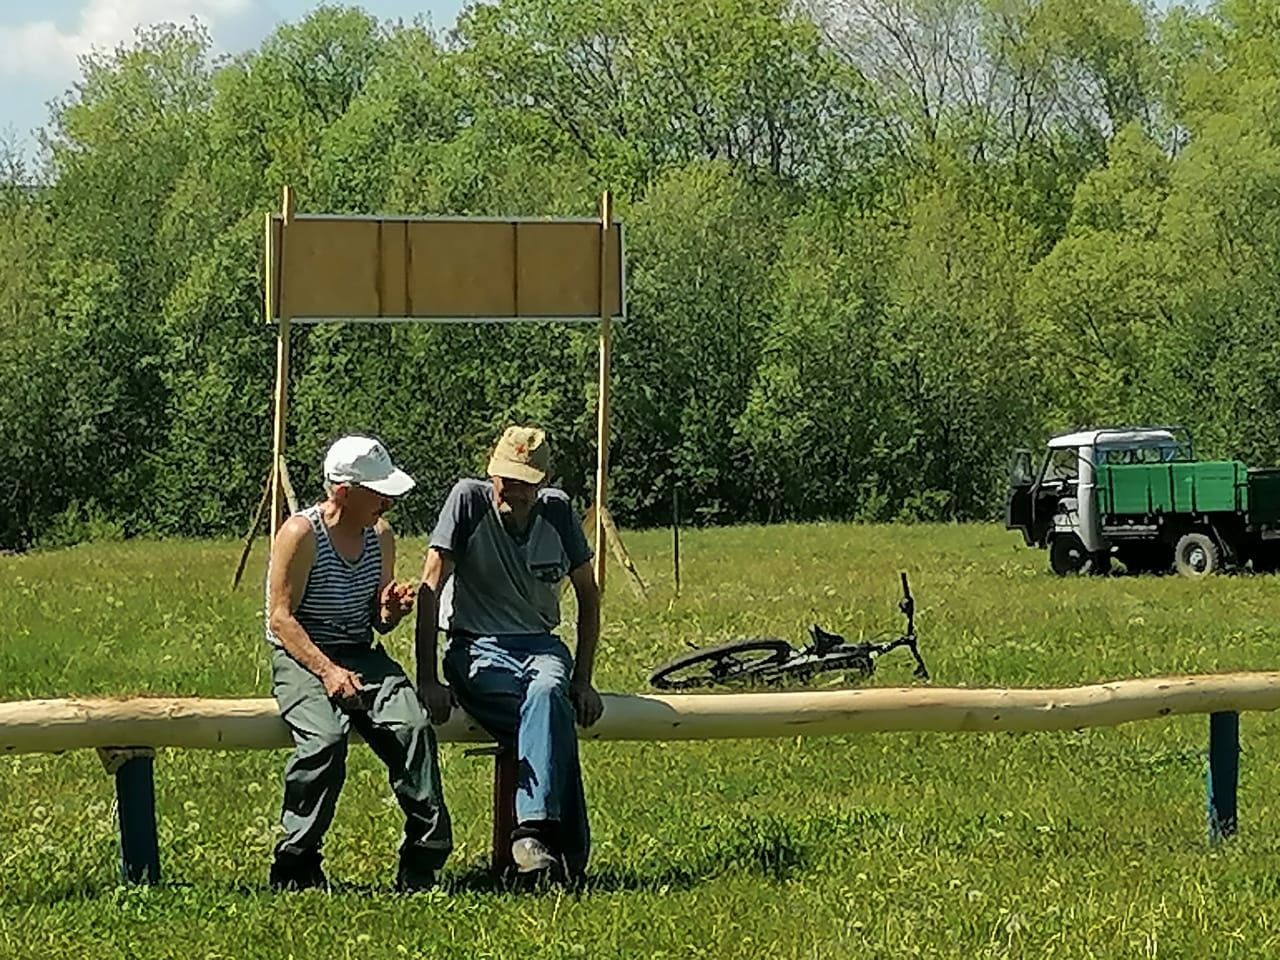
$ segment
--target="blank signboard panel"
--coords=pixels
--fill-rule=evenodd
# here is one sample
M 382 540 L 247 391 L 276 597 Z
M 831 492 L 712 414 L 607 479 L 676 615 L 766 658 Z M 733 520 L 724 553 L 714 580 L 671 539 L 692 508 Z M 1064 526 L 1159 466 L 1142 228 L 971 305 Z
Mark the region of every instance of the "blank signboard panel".
M 278 275 L 271 319 L 286 315 L 292 320 L 578 318 L 601 316 L 601 226 L 599 221 L 364 218 L 297 216 L 286 225 L 277 216 L 270 231 L 268 275 Z M 621 226 L 616 224 L 606 233 L 604 309 L 613 317 L 623 314 Z

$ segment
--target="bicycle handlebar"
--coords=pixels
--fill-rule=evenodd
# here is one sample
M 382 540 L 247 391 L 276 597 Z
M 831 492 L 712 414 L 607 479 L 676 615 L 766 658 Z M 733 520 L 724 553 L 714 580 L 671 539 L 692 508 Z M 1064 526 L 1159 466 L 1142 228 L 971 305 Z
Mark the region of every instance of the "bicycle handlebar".
M 899 609 L 907 618 L 907 624 L 906 635 L 914 637 L 914 601 L 910 591 L 906 571 L 901 571 L 900 575 L 903 592 L 903 598 L 899 603 Z

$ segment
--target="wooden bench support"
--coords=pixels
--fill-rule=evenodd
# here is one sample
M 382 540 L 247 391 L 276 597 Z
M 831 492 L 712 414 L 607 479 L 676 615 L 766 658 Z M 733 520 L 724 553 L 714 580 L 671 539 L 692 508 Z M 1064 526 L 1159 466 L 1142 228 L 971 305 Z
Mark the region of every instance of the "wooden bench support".
M 105 769 L 115 777 L 119 827 L 121 842 L 120 850 L 121 878 L 126 883 L 154 884 L 159 882 L 160 873 L 154 786 L 154 751 L 149 748 L 101 748 L 98 752 Z
M 516 827 L 515 796 L 518 772 L 518 760 L 514 751 L 495 747 L 494 756 L 493 810 L 493 826 L 491 863 L 494 873 L 501 875 L 514 867 L 511 851 L 512 835 Z
M 1209 761 L 1207 779 L 1209 835 L 1213 843 L 1237 833 L 1237 795 L 1240 747 L 1239 736 L 1239 713 L 1226 711 L 1210 713 Z
M 491 870 L 500 877 L 515 867 L 511 853 L 512 835 L 516 826 L 515 796 L 518 773 L 518 761 L 515 752 L 496 746 L 468 749 L 466 756 L 492 755 L 494 759 L 493 770 L 491 860 Z

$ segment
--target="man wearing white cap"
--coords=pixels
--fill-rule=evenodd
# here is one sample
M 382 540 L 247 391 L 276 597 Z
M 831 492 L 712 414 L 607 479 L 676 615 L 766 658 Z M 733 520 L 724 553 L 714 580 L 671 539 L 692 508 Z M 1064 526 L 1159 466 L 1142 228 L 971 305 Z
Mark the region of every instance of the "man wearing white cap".
M 588 727 L 600 717 L 603 706 L 591 680 L 599 627 L 598 592 L 590 562 L 592 555 L 566 493 L 548 486 L 551 459 L 544 432 L 536 427 L 510 427 L 497 442 L 488 465 L 489 480 L 463 479 L 452 488 L 432 533 L 419 596 L 416 637 L 419 689 L 436 723 L 448 718 L 452 697 L 503 746 L 517 753 L 516 828 L 512 838 L 512 857 L 520 874 L 575 880 L 584 873 L 589 851 L 589 832 L 574 719 Z M 574 656 L 555 633 L 560 624 L 559 587 L 568 576 L 577 598 L 577 648 Z M 441 685 L 436 668 L 437 625 L 448 637 L 443 670 L 449 686 Z
M 348 731 L 353 725 L 388 768 L 391 786 L 406 819 L 395 886 L 406 892 L 430 888 L 452 847 L 451 826 L 440 783 L 436 739 L 426 713 L 403 668 L 373 641 L 373 632 L 386 633 L 412 610 L 415 587 L 394 582 L 395 543 L 393 532 L 381 515 L 414 486 L 412 478 L 393 464 L 384 446 L 374 438 L 347 435 L 333 444 L 324 460 L 326 499 L 290 518 L 277 532 L 268 570 L 266 636 L 272 647 L 273 691 L 296 746 L 285 770 L 282 821 L 285 835 L 276 846 L 269 881 L 276 890 L 327 886 L 319 852 L 344 780 Z

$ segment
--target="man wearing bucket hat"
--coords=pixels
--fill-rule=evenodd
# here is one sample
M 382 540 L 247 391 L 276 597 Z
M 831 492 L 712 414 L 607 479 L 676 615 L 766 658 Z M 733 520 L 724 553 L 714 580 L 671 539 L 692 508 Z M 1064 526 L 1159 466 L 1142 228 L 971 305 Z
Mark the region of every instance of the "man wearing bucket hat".
M 567 494 L 549 486 L 550 451 L 542 429 L 513 425 L 498 439 L 488 465 L 489 480 L 463 479 L 452 488 L 431 536 L 419 595 L 416 634 L 419 689 L 436 723 L 447 719 L 453 698 L 503 746 L 516 751 L 519 762 L 512 855 L 520 874 L 574 881 L 584 873 L 589 851 L 589 832 L 574 720 L 588 727 L 602 715 L 602 701 L 592 685 L 592 670 L 599 629 L 598 592 L 590 562 L 592 555 Z M 554 632 L 560 623 L 559 587 L 567 575 L 578 599 L 576 658 Z M 437 626 L 448 636 L 442 669 L 449 686 L 441 685 L 436 668 Z
M 412 610 L 414 586 L 394 582 L 395 545 L 393 532 L 382 516 L 396 498 L 414 487 L 412 478 L 393 464 L 384 446 L 374 438 L 347 435 L 331 445 L 324 462 L 326 500 L 291 517 L 276 533 L 268 572 L 266 637 L 272 648 L 273 691 L 296 747 L 285 769 L 282 820 L 285 835 L 276 846 L 269 881 L 276 890 L 326 886 L 320 850 L 344 780 L 348 731 L 353 726 L 388 768 L 392 789 L 406 818 L 395 887 L 406 892 L 430 888 L 452 847 L 450 819 L 442 796 L 435 736 L 426 713 L 403 668 L 373 641 L 373 632 L 386 633 Z

